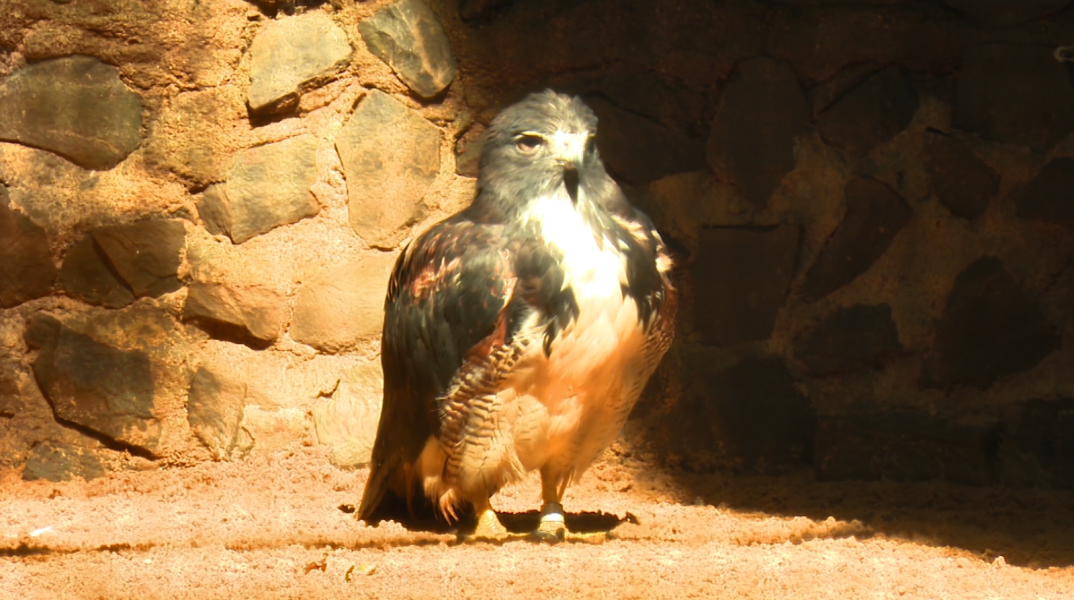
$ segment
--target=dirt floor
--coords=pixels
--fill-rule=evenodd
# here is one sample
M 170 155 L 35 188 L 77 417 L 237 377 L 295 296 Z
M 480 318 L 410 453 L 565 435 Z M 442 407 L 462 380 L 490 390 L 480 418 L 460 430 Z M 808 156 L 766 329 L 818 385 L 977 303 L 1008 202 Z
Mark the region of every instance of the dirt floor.
M 1074 493 L 970 488 L 946 484 L 818 483 L 807 473 L 772 478 L 666 472 L 612 452 L 567 493 L 568 524 L 580 529 L 613 529 L 611 535 L 593 535 L 552 546 L 523 541 L 459 544 L 452 532 L 409 531 L 392 521 L 370 528 L 350 514 L 359 499 L 366 471 L 346 472 L 331 467 L 323 455 L 307 450 L 204 466 L 115 473 L 90 482 L 23 482 L 16 472 L 0 473 L 0 599 L 220 598 L 827 598 L 1074 599 Z M 540 487 L 534 482 L 502 492 L 494 501 L 510 525 L 524 525 L 537 505 Z

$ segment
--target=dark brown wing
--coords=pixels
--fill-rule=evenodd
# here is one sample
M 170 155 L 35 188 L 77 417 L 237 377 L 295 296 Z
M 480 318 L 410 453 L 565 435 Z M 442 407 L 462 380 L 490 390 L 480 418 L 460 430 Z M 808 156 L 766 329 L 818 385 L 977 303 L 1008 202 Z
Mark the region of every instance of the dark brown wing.
M 463 213 L 438 224 L 408 246 L 394 267 L 386 300 L 382 344 L 382 363 L 384 378 L 384 395 L 380 421 L 372 455 L 371 471 L 359 512 L 361 519 L 370 520 L 393 481 L 416 461 L 430 436 L 440 436 L 441 416 L 437 401 L 449 387 L 465 361 L 472 361 L 475 353 L 492 352 L 498 329 L 502 330 L 516 280 L 502 225 L 474 223 Z

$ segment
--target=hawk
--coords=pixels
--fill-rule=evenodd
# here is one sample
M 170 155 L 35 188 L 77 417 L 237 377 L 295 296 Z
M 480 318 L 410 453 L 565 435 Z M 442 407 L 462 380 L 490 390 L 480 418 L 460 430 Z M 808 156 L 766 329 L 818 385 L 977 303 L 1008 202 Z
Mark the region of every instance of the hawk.
M 471 506 L 477 516 L 476 537 L 507 536 L 489 501 L 500 488 L 539 470 L 543 502 L 537 536 L 563 538 L 566 532 L 561 501 L 565 491 L 614 439 L 673 338 L 676 292 L 669 279 L 672 259 L 649 219 L 631 205 L 604 168 L 594 143 L 597 118 L 579 98 L 546 91 L 533 94 L 500 112 L 490 124 L 481 153 L 476 197 L 469 207 L 432 227 L 409 244 L 396 261 L 387 291 L 382 343 L 383 405 L 359 517 L 370 523 L 389 488 L 412 507 L 415 498 L 425 497 L 449 521 Z

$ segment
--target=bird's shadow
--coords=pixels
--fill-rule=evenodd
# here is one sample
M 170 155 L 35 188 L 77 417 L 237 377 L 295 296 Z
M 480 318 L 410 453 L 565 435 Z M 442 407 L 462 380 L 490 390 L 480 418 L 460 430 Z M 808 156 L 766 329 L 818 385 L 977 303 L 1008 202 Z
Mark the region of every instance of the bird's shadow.
M 392 498 L 387 498 L 369 520 L 370 524 L 376 524 L 382 521 L 393 521 L 399 523 L 409 531 L 442 534 L 468 534 L 473 532 L 477 523 L 477 518 L 472 509 L 468 509 L 458 515 L 458 519 L 450 522 L 436 514 L 429 504 L 411 510 L 405 503 Z M 605 533 L 611 531 L 624 523 L 638 523 L 637 518 L 629 513 L 621 517 L 617 515 L 603 512 L 585 511 L 565 514 L 565 525 L 570 532 L 581 534 Z M 540 511 L 532 510 L 518 513 L 497 512 L 500 521 L 509 532 L 516 534 L 526 534 L 537 529 L 540 519 Z

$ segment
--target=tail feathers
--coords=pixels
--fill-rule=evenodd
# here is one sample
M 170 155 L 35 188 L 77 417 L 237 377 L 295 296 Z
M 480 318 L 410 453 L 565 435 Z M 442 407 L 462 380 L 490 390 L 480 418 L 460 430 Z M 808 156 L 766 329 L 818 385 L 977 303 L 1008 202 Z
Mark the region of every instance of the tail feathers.
M 378 465 L 375 460 L 371 466 L 371 472 L 364 491 L 358 513 L 360 519 L 369 523 L 374 523 L 373 517 L 393 483 L 398 477 L 403 466 L 401 456 L 397 452 L 391 454 Z

